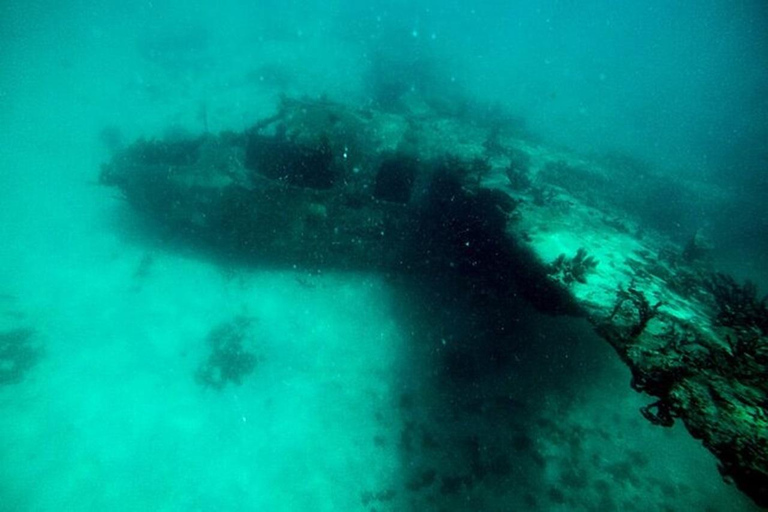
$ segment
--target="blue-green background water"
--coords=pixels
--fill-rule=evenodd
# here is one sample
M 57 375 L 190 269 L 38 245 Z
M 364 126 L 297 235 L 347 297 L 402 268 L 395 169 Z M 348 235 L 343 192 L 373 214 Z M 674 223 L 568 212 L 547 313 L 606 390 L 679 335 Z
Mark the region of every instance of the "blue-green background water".
M 2 2 L 0 16 L 0 328 L 33 327 L 46 355 L 22 383 L 0 387 L 0 510 L 630 510 L 751 510 L 749 501 L 720 480 L 713 458 L 680 428 L 666 430 L 650 426 L 636 411 L 647 400 L 628 388 L 629 372 L 585 324 L 542 317 L 523 304 L 516 310 L 515 357 L 505 370 L 445 386 L 440 354 L 476 330 L 470 304 L 440 302 L 379 275 L 326 272 L 309 278 L 291 269 L 226 268 L 146 234 L 114 192 L 96 185 L 99 167 L 119 144 L 166 133 L 241 130 L 273 111 L 280 94 L 328 97 L 357 105 L 384 104 L 392 90 L 412 90 L 446 104 L 502 104 L 523 133 L 583 153 L 621 152 L 716 190 L 717 203 L 704 196 L 680 225 L 667 226 L 674 237 L 705 230 L 722 267 L 767 285 L 768 221 L 766 164 L 768 159 L 768 19 L 763 2 L 700 2 L 452 2 L 244 1 L 194 2 Z M 204 338 L 213 326 L 243 313 L 252 317 L 261 362 L 252 377 L 219 393 L 199 387 L 192 377 L 205 352 Z M 413 491 L 411 484 L 431 468 L 458 477 L 479 460 L 499 469 L 470 491 L 441 492 L 439 481 Z

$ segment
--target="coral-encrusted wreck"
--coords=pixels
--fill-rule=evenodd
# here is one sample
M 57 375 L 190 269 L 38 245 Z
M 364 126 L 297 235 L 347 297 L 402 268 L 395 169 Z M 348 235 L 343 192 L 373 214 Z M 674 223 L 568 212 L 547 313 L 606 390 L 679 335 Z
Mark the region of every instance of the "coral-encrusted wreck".
M 676 187 L 676 198 L 695 195 L 688 187 L 647 174 L 640 189 L 632 165 L 618 159 L 590 162 L 535 146 L 496 126 L 427 114 L 406 116 L 318 101 L 284 100 L 278 113 L 242 133 L 224 133 L 180 141 L 137 141 L 102 168 L 101 183 L 119 188 L 134 208 L 174 234 L 242 260 L 308 268 L 367 269 L 408 274 L 449 270 L 491 292 L 491 297 L 520 292 L 538 307 L 553 313 L 586 315 L 632 370 L 634 388 L 658 399 L 641 413 L 652 422 L 667 426 L 678 419 L 719 458 L 721 472 L 760 505 L 768 507 L 768 339 L 765 302 L 757 299 L 753 286 L 741 286 L 683 258 L 684 250 L 653 230 L 655 219 L 640 212 L 652 210 L 667 218 L 672 212 L 647 207 L 655 191 Z

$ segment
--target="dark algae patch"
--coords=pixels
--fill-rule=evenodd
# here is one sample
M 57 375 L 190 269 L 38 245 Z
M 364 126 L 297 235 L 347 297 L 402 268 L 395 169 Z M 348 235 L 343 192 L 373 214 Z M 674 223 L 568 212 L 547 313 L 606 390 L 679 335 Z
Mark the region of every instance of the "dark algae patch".
M 19 328 L 0 333 L 0 386 L 20 383 L 35 366 L 39 361 L 42 355 L 42 349 L 35 344 L 35 331 L 31 329 Z

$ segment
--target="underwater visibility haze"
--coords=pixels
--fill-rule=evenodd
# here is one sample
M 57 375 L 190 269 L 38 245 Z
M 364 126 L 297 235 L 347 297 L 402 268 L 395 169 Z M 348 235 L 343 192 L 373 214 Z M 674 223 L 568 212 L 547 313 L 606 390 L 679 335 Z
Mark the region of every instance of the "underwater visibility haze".
M 750 511 L 768 507 L 768 9 L 762 0 L 668 2 L 287 0 L 192 2 L 41 1 L 0 3 L 0 511 L 430 511 L 587 510 Z

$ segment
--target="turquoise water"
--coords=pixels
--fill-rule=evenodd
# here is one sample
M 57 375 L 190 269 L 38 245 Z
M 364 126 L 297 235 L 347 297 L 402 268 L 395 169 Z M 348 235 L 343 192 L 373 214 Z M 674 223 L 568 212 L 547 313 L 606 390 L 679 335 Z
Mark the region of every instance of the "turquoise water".
M 0 5 L 0 331 L 31 328 L 43 354 L 21 381 L 0 386 L 0 511 L 162 510 L 166 511 L 443 510 L 753 510 L 751 502 L 719 477 L 714 458 L 683 430 L 654 428 L 636 410 L 650 400 L 629 389 L 629 372 L 585 322 L 543 316 L 522 302 L 514 312 L 513 356 L 494 370 L 446 364 L 445 356 L 461 358 L 482 328 L 483 313 L 470 304 L 386 275 L 224 265 L 143 227 L 116 191 L 97 185 L 99 169 L 114 148 L 140 137 L 244 129 L 273 111 L 280 95 L 327 97 L 355 104 L 386 104 L 401 87 L 447 101 L 470 97 L 510 107 L 522 132 L 587 154 L 621 150 L 740 196 L 724 215 L 712 215 L 706 203 L 690 215 L 684 231 L 706 228 L 722 266 L 765 285 L 766 224 L 765 191 L 767 17 L 760 3 L 714 2 L 670 8 L 663 1 L 631 7 L 551 2 L 501 8 L 497 3 L 309 2 L 117 3 L 82 2 Z M 211 390 L 195 380 L 211 330 L 239 316 L 251 318 L 247 341 L 258 363 L 241 384 Z M 491 333 L 476 338 L 492 344 Z

